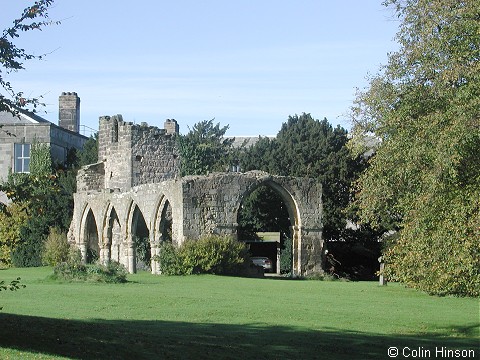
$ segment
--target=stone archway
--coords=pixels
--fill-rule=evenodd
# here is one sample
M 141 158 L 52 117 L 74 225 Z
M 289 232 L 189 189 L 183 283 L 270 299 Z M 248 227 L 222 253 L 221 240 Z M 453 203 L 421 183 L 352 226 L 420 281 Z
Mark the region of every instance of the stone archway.
M 197 239 L 207 234 L 230 235 L 238 238 L 238 212 L 244 197 L 259 186 L 266 184 L 277 192 L 286 204 L 292 223 L 292 232 L 293 274 L 298 275 L 322 271 L 323 257 L 322 222 L 321 185 L 313 179 L 276 176 L 260 171 L 253 171 L 245 173 L 217 173 L 206 176 L 187 177 L 182 179 L 183 222 L 183 231 L 186 238 Z
M 151 221 L 153 229 L 150 236 L 151 255 L 152 259 L 151 264 L 152 273 L 157 274 L 161 273 L 160 264 L 154 258 L 160 255 L 161 245 L 165 242 L 174 243 L 173 234 L 173 220 L 172 207 L 166 196 L 161 195 L 155 207 L 154 215 Z
M 153 231 L 155 242 L 160 243 L 164 241 L 172 242 L 172 223 L 173 225 L 172 209 L 171 205 L 169 201 L 166 197 L 162 195 L 159 201 L 154 214 L 154 218 L 152 220 L 153 227 Z
M 175 134 L 179 130 L 170 121 L 164 130 L 145 124 L 138 125 L 123 121 L 121 115 L 111 117 L 101 117 L 99 127 L 99 162 L 79 169 L 77 176 L 77 191 L 74 195 L 74 213 L 70 229 L 71 239 L 81 249 L 84 260 L 88 247 L 103 246 L 103 260 L 111 258 L 119 259 L 131 273 L 136 271 L 135 235 L 148 236 L 153 255 L 157 253 L 157 244 L 166 237 L 170 204 L 173 222 L 172 231 L 172 242 L 179 247 L 187 238 L 194 240 L 208 234 L 237 236 L 238 209 L 243 195 L 262 184 L 267 184 L 280 194 L 288 207 L 292 221 L 294 264 L 294 273 L 300 275 L 322 270 L 323 258 L 321 184 L 314 179 L 276 176 L 262 171 L 253 171 L 245 173 L 214 173 L 204 176 L 180 176 L 180 159 Z M 121 234 L 120 240 L 114 240 L 116 234 Z M 155 273 L 157 269 L 153 265 L 151 270 Z M 116 251 L 114 244 L 120 246 Z
M 275 195 L 282 202 L 286 208 L 289 223 L 288 230 L 289 234 L 281 234 L 279 229 L 274 229 L 279 231 L 278 236 L 278 243 L 272 244 L 259 244 L 254 242 L 249 245 L 254 248 L 260 245 L 270 245 L 262 248 L 269 248 L 268 254 L 264 253 L 260 255 L 267 256 L 273 261 L 274 267 L 273 271 L 280 274 L 280 254 L 285 241 L 285 237 L 289 237 L 288 245 L 290 248 L 285 252 L 289 253 L 290 272 L 298 268 L 298 251 L 301 239 L 299 238 L 300 220 L 299 210 L 294 198 L 283 186 L 272 180 L 267 180 L 252 184 L 244 193 L 240 195 L 236 212 L 237 214 L 237 223 L 240 226 L 241 209 L 244 202 L 251 194 L 258 190 L 263 188 L 270 189 Z M 243 238 L 237 227 L 237 237 L 241 241 L 248 240 Z M 261 254 L 254 254 L 257 256 Z M 268 230 L 272 231 L 273 229 Z
M 116 260 L 125 265 L 128 271 L 132 273 L 136 271 L 137 257 L 135 237 L 148 238 L 150 249 L 150 259 L 158 255 L 159 244 L 171 235 L 172 243 L 178 247 L 187 239 L 194 240 L 209 234 L 226 235 L 238 238 L 238 212 L 244 197 L 260 186 L 267 186 L 281 197 L 289 213 L 293 241 L 293 273 L 299 275 L 322 271 L 323 257 L 321 185 L 313 179 L 275 176 L 264 172 L 250 172 L 246 173 L 217 173 L 206 176 L 193 176 L 164 181 L 160 183 L 140 185 L 123 191 L 78 192 L 75 196 L 76 205 L 71 227 L 76 242 L 82 251 L 83 259 L 86 259 L 87 245 L 93 248 L 93 244 L 100 246 L 102 261 Z M 151 269 L 153 273 L 159 273 L 159 265 L 153 260 Z M 100 212 L 102 222 L 98 222 Z M 94 229 L 98 225 L 97 236 Z
M 150 235 L 150 229 L 140 208 L 133 200 L 129 208 L 127 224 L 127 268 L 130 273 L 136 273 L 138 265 L 139 266 L 143 267 L 150 263 L 151 256 Z

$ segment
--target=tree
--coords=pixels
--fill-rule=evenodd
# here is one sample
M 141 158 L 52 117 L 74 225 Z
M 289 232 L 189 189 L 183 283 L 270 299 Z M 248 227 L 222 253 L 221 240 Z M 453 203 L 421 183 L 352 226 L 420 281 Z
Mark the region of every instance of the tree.
M 4 76 L 24 69 L 24 62 L 33 59 L 41 60 L 45 55 L 35 55 L 28 52 L 24 49 L 17 47 L 13 41 L 20 37 L 20 33 L 35 30 L 41 30 L 45 27 L 54 23 L 59 25 L 59 22 L 52 22 L 48 16 L 48 9 L 53 4 L 53 0 L 38 0 L 32 5 L 24 9 L 22 14 L 18 19 L 14 20 L 12 26 L 3 30 L 0 40 L 0 84 L 3 90 L 0 94 L 0 111 L 7 111 L 17 115 L 18 110 L 30 106 L 33 112 L 41 104 L 38 98 L 28 98 L 24 96 L 24 92 L 15 90 L 13 86 Z
M 9 206 L 0 208 L 0 223 L 5 223 L 2 218 L 8 219 L 12 226 L 6 227 L 8 237 L 4 234 L 3 238 L 9 252 L 3 251 L 2 259 L 5 256 L 5 262 L 17 266 L 37 266 L 41 265 L 43 246 L 51 227 L 58 227 L 61 231 L 66 232 L 70 224 L 73 211 L 73 193 L 75 189 L 74 175 L 76 170 L 65 171 L 61 170 L 53 172 L 49 146 L 42 144 L 36 144 L 32 147 L 31 158 L 31 174 L 25 174 L 10 173 L 6 182 L 0 183 L 0 190 L 6 194 L 13 203 Z M 20 206 L 27 216 L 23 216 L 23 212 L 17 211 L 11 215 L 10 212 Z
M 49 176 L 52 172 L 52 162 L 50 146 L 47 144 L 42 144 L 35 141 L 32 145 L 31 156 L 30 169 L 30 173 L 34 176 Z
M 7 206 L 4 211 L 0 212 L 0 264 L 3 266 L 11 266 L 11 256 L 12 252 L 21 241 L 20 233 L 21 229 L 26 223 L 30 217 L 27 213 L 27 204 L 22 202 L 23 203 L 13 203 Z
M 42 259 L 43 264 L 50 266 L 55 266 L 63 262 L 67 262 L 71 251 L 70 246 L 67 239 L 67 234 L 58 230 L 59 229 L 55 228 L 50 228 L 50 231 L 46 241 L 43 254 Z
M 78 162 L 78 166 L 83 166 L 96 163 L 98 160 L 98 132 L 97 132 L 87 140 L 84 145 L 82 149 L 77 154 Z
M 342 239 L 346 224 L 346 215 L 345 210 L 351 198 L 350 185 L 362 168 L 361 157 L 352 159 L 346 146 L 347 140 L 347 131 L 340 127 L 333 128 L 326 119 L 320 121 L 315 119 L 309 114 L 304 113 L 301 115 L 289 116 L 287 122 L 283 124 L 275 139 L 261 138 L 253 147 L 246 149 L 241 159 L 242 168 L 247 171 L 256 169 L 266 171 L 273 174 L 287 176 L 310 177 L 315 178 L 323 184 L 324 235 L 326 239 Z
M 256 143 L 252 146 L 243 148 L 241 152 L 240 159 L 241 169 L 246 171 L 253 170 L 262 170 L 268 172 L 274 172 L 275 168 L 277 151 L 276 152 L 277 144 L 276 140 L 268 137 L 259 137 Z
M 182 176 L 191 175 L 205 175 L 214 171 L 225 171 L 230 167 L 234 154 L 234 150 L 232 146 L 234 139 L 224 137 L 229 126 L 221 127 L 219 123 L 213 124 L 214 119 L 199 122 L 192 127 L 186 135 L 177 137 L 182 158 L 181 172 Z
M 391 6 L 401 21 L 397 37 L 401 49 L 389 56 L 388 64 L 376 75 L 370 79 L 370 86 L 358 92 L 352 115 L 354 123 L 352 149 L 367 132 L 375 134 L 381 142 L 366 172 L 359 179 L 357 201 L 363 221 L 377 226 L 383 225 L 399 231 L 397 238 L 385 252 L 386 274 L 391 280 L 400 281 L 433 294 L 452 294 L 478 296 L 480 292 L 480 166 L 478 159 L 480 148 L 480 5 L 477 0 L 432 2 L 425 0 L 387 0 L 384 5 Z

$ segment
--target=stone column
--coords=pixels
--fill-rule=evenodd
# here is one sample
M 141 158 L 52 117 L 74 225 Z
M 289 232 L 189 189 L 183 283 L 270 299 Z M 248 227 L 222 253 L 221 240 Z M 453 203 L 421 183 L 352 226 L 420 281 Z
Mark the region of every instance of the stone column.
M 105 265 L 109 263 L 111 260 L 111 246 L 108 242 L 107 244 L 104 244 L 102 250 L 101 248 L 102 260 Z
M 292 237 L 292 262 L 293 260 L 292 269 L 292 275 L 301 275 L 302 263 L 301 258 L 302 260 L 301 254 L 302 256 L 301 241 L 301 232 L 299 227 L 294 225 L 291 229 Z
M 302 275 L 305 275 L 309 273 L 323 273 L 323 262 L 324 242 L 322 238 L 322 229 L 314 228 L 302 228 L 302 251 L 303 249 L 302 258 Z
M 160 245 L 159 243 L 154 241 L 155 242 L 151 242 L 150 248 L 151 246 L 151 270 L 152 274 L 160 274 L 160 267 L 158 261 L 153 260 L 160 254 Z
M 101 260 L 105 265 L 112 260 L 111 259 L 111 244 L 112 234 L 107 221 L 107 224 L 103 230 L 102 233 L 102 239 L 101 243 L 102 245 L 102 249 L 100 250 L 101 254 Z
M 127 257 L 128 269 L 129 273 L 136 273 L 136 264 L 135 247 L 133 242 L 131 241 L 129 241 L 127 245 Z
M 81 254 L 82 261 L 85 265 L 87 261 L 87 244 L 84 242 L 83 242 L 79 244 L 79 247 Z
M 383 258 L 381 255 L 378 259 L 379 263 L 380 263 L 379 276 L 379 285 L 381 286 L 385 286 L 387 285 L 387 281 L 385 277 L 384 276 L 384 263 Z
M 277 251 L 276 262 L 276 273 L 279 275 L 281 272 L 281 245 L 279 240 L 276 244 Z

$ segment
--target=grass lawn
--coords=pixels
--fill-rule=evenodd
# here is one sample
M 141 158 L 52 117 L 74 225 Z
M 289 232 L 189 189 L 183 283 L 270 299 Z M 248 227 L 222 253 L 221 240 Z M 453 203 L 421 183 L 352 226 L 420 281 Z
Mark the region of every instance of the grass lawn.
M 398 358 L 443 358 L 441 350 L 472 350 L 476 353 L 468 358 L 479 359 L 479 299 L 446 297 L 432 297 L 396 284 L 380 287 L 374 282 L 330 282 L 270 279 L 253 279 L 212 276 L 165 277 L 142 273 L 130 276 L 127 284 L 63 283 L 47 280 L 52 268 L 0 269 L 0 280 L 9 281 L 19 276 L 27 287 L 16 292 L 0 291 L 0 359 L 270 359 L 388 359 L 387 350 L 396 346 L 400 352 Z

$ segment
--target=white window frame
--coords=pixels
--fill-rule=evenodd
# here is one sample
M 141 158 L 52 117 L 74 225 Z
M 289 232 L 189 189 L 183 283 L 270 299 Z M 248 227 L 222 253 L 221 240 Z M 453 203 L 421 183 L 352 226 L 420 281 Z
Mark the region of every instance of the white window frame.
M 14 143 L 14 173 L 30 173 L 31 146 L 31 143 Z M 20 162 L 20 166 L 17 166 L 19 160 Z M 28 150 L 28 156 L 26 155 Z

